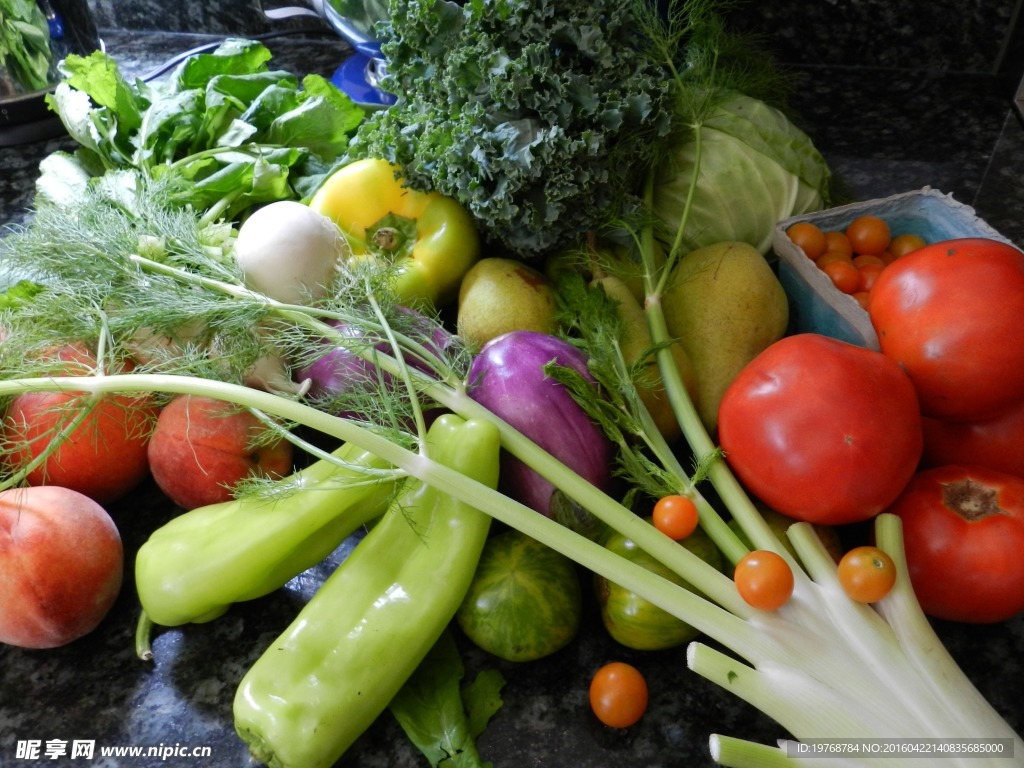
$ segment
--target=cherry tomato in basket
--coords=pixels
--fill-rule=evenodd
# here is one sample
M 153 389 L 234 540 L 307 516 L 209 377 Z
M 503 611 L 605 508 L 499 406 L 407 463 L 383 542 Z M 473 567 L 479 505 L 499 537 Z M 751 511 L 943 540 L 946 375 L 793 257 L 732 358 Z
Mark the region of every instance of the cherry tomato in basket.
M 678 541 L 687 537 L 695 531 L 699 521 L 698 509 L 692 499 L 682 495 L 672 494 L 663 497 L 656 502 L 652 514 L 652 522 L 657 529 L 673 539 Z
M 892 238 L 888 250 L 891 255 L 895 260 L 913 251 L 923 247 L 927 244 L 925 240 L 918 235 L 911 233 L 902 233 Z
M 917 468 L 922 448 L 921 418 L 913 385 L 898 364 L 881 353 L 816 334 L 806 333 L 782 338 L 753 359 L 729 385 L 720 404 L 718 437 L 728 463 L 749 492 L 774 509 L 798 520 L 833 525 L 868 519 L 886 508 L 896 497 Z
M 861 275 L 856 266 L 850 261 L 838 259 L 821 267 L 822 271 L 827 275 L 837 289 L 843 293 L 851 294 L 859 290 L 861 283 Z
M 642 673 L 635 667 L 623 662 L 610 662 L 599 669 L 592 678 L 589 689 L 589 699 L 592 710 L 599 720 L 607 726 L 615 728 L 627 728 L 638 722 L 645 712 L 648 702 L 648 686 Z
M 876 255 L 883 252 L 888 248 L 891 238 L 891 233 L 888 223 L 880 217 L 869 215 L 861 215 L 848 224 L 845 230 L 845 234 L 850 242 L 854 254 L 871 254 Z
M 760 610 L 771 611 L 782 607 L 790 598 L 794 589 L 794 575 L 788 563 L 778 554 L 769 550 L 753 550 L 745 555 L 737 562 L 734 573 L 734 581 L 741 597 L 751 606 Z
M 811 222 L 799 221 L 787 227 L 786 233 L 790 240 L 802 250 L 809 259 L 816 260 L 826 252 L 827 241 L 821 229 Z
M 867 263 L 862 266 L 858 267 L 858 271 L 860 279 L 859 291 L 870 292 L 880 275 L 884 269 L 884 265 L 875 265 L 871 263 Z
M 933 618 L 972 623 L 988 623 L 1002 621 L 1024 612 L 1024 478 L 978 467 L 950 465 L 921 471 L 916 474 L 890 510 L 901 518 L 910 580 L 924 612 Z
M 826 252 L 844 253 L 847 257 L 852 257 L 853 253 L 853 247 L 844 232 L 837 230 L 829 230 L 824 233 L 826 240 Z
M 890 556 L 878 547 L 865 545 L 853 548 L 843 555 L 838 565 L 837 574 L 838 580 L 844 591 L 852 600 L 863 603 L 874 603 L 887 595 L 895 583 L 897 574 L 895 564 Z
M 1024 253 L 1007 243 L 985 238 L 963 238 L 934 243 L 907 254 L 886 267 L 873 286 L 868 311 L 883 353 L 901 365 L 915 385 L 924 415 L 953 420 L 977 420 L 991 417 L 1020 399 L 1024 388 L 1024 259 Z

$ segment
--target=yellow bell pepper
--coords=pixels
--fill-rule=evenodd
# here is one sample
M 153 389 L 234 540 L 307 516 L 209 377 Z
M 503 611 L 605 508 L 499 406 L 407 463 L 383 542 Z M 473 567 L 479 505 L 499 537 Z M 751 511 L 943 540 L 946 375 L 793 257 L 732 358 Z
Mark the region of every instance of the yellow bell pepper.
M 441 308 L 455 298 L 463 275 L 479 259 L 480 247 L 479 237 L 470 214 L 458 201 L 437 192 L 422 192 L 406 187 L 395 167 L 386 161 L 372 158 L 357 161 L 342 167 L 329 176 L 310 200 L 310 207 L 331 219 L 339 226 L 347 240 L 353 256 L 370 255 L 394 266 L 394 288 L 397 301 L 405 306 Z

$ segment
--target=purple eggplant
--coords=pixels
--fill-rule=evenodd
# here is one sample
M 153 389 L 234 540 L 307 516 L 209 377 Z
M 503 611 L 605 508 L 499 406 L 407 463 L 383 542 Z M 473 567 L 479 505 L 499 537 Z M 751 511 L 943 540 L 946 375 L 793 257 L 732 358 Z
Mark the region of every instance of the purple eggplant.
M 486 344 L 472 362 L 468 383 L 469 395 L 593 484 L 606 491 L 611 488 L 614 446 L 599 426 L 594 423 L 565 387 L 545 374 L 544 367 L 553 361 L 567 367 L 571 366 L 592 382 L 585 355 L 568 342 L 553 335 L 530 331 L 514 331 L 495 338 Z M 553 485 L 517 458 L 505 453 L 502 459 L 500 484 L 502 491 L 546 516 L 552 516 Z
M 378 331 L 374 337 L 368 337 L 364 328 L 338 321 L 330 323 L 340 335 L 352 341 L 339 343 L 326 337 L 322 342 L 331 347 L 326 352 L 292 371 L 296 382 L 308 382 L 307 398 L 311 403 L 319 405 L 345 394 L 372 393 L 378 391 L 382 384 L 387 390 L 395 386 L 393 378 L 388 372 L 378 370 L 373 363 L 357 354 L 362 346 L 371 346 L 385 354 L 393 354 L 390 342 Z M 435 321 L 411 309 L 399 308 L 402 313 L 409 315 L 412 320 L 411 327 L 403 330 L 406 335 L 418 337 L 423 346 L 438 355 L 454 341 L 454 337 Z M 428 373 L 430 367 L 423 361 L 406 356 L 409 366 Z M 360 416 L 356 412 L 338 415 Z

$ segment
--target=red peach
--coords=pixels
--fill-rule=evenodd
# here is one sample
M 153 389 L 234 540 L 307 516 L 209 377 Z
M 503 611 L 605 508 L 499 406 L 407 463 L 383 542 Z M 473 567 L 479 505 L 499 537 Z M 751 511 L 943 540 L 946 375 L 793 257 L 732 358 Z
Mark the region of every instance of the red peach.
M 110 610 L 122 586 L 124 561 L 122 541 L 113 521 L 103 507 L 84 494 L 52 485 L 10 489 L 0 492 L 0 642 L 26 648 L 52 648 L 67 644 L 93 631 Z
M 28 485 L 55 485 L 75 490 L 102 504 L 114 501 L 136 487 L 148 474 L 147 442 L 159 409 L 144 395 L 105 395 L 92 401 L 83 393 L 61 392 L 27 392 L 14 397 L 7 410 L 3 424 L 4 441 L 10 448 L 7 460 L 12 468 L 24 467 L 50 449 L 51 438 L 65 428 L 85 407 L 92 407 L 84 420 L 36 467 L 26 475 Z M 95 368 L 96 362 L 85 350 L 70 346 L 54 352 L 57 375 L 89 375 Z
M 292 468 L 292 444 L 280 439 L 269 442 L 259 439 L 267 426 L 249 412 L 225 401 L 190 395 L 183 395 L 175 398 L 163 408 L 149 443 L 149 462 L 152 475 L 156 483 L 173 502 L 187 510 L 228 500 L 239 481 L 253 474 L 277 478 L 289 474 Z

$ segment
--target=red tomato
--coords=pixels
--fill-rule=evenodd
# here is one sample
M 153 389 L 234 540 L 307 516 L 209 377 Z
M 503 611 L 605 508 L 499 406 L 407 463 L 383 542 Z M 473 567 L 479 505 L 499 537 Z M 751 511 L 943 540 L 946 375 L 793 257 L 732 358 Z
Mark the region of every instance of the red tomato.
M 890 505 L 917 468 L 922 448 L 921 418 L 914 388 L 898 364 L 878 352 L 816 334 L 797 334 L 775 342 L 748 364 L 727 388 L 720 405 L 718 435 L 727 460 L 741 482 L 760 500 L 785 515 L 814 523 L 835 525 L 868 519 Z
M 887 266 L 872 288 L 868 311 L 883 353 L 902 364 L 916 387 L 924 414 L 944 419 L 973 420 L 988 418 L 1021 398 L 1024 386 L 1024 253 L 1007 244 L 985 238 L 965 238 L 935 243 L 911 252 Z
M 918 472 L 890 510 L 901 518 L 910 580 L 925 613 L 939 619 L 976 623 L 990 623 L 1006 620 L 1024 610 L 1024 478 L 983 468 L 950 465 Z
M 1024 400 L 990 418 L 982 421 L 956 422 L 927 418 L 923 420 L 924 447 L 923 462 L 925 466 L 939 466 L 949 464 L 969 464 L 982 466 L 1024 477 Z

